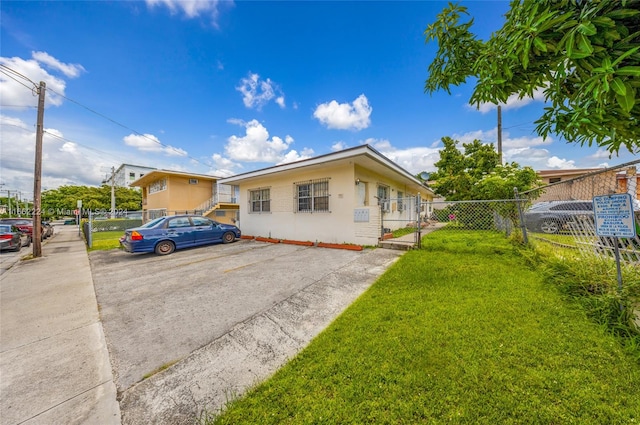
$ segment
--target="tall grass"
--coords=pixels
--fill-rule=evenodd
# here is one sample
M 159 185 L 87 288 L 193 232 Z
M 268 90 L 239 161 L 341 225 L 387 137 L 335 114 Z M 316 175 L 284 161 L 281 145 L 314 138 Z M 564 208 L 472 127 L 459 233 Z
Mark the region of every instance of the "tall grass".
M 618 424 L 640 422 L 640 365 L 620 345 L 615 337 L 588 319 L 580 304 L 570 301 L 535 268 L 526 262 L 520 251 L 499 234 L 488 232 L 438 232 L 425 236 L 423 243 L 424 249 L 408 252 L 303 351 L 270 379 L 252 390 L 243 398 L 230 403 L 221 415 L 208 421 L 215 424 L 363 424 L 464 423 Z

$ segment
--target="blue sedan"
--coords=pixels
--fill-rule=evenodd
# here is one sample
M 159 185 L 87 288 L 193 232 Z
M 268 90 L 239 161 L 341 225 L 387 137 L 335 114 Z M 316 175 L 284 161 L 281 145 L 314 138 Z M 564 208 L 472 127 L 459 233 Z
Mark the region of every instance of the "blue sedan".
M 225 243 L 230 243 L 241 237 L 241 232 L 236 226 L 220 223 L 199 215 L 177 215 L 158 218 L 138 227 L 126 230 L 124 235 L 120 240 L 120 245 L 125 251 L 133 253 L 154 252 L 159 255 L 167 255 L 178 249 L 192 247 L 220 242 Z

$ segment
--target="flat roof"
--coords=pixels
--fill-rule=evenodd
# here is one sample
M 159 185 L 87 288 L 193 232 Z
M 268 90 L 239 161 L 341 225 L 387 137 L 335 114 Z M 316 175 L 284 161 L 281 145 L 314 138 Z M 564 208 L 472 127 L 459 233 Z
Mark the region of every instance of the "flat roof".
M 212 181 L 216 181 L 221 178 L 214 176 L 210 175 L 169 170 L 159 169 L 154 169 L 131 183 L 130 182 L 130 186 L 143 187 L 147 184 L 159 178 L 170 176 L 175 176 L 189 178 L 194 178 Z

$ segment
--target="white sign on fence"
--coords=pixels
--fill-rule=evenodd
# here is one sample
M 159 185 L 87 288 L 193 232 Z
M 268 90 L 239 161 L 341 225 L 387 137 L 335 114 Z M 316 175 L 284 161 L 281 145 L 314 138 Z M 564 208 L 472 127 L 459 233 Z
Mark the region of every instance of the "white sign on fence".
M 636 236 L 633 209 L 631 194 L 613 194 L 604 196 L 597 196 L 593 198 L 596 233 L 599 236 L 632 238 Z

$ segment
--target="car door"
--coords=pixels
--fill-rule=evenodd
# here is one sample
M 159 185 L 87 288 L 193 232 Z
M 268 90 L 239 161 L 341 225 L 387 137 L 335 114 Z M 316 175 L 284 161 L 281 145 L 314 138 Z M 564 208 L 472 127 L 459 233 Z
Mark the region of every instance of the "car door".
M 195 231 L 188 217 L 175 217 L 168 219 L 164 234 L 175 243 L 176 248 L 182 248 L 192 246 L 195 244 Z
M 195 236 L 195 244 L 200 245 L 205 244 L 212 243 L 221 239 L 222 232 L 217 225 L 217 223 L 211 220 L 204 217 L 192 217 L 193 224 Z

